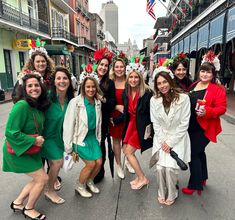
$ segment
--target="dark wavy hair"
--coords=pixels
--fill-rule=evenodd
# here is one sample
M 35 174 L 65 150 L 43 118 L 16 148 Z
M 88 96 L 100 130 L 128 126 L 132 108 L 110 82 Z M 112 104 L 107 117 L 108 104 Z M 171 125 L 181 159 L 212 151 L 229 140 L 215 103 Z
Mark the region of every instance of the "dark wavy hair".
M 48 109 L 50 105 L 50 101 L 48 98 L 47 94 L 47 90 L 45 86 L 41 81 L 41 77 L 35 74 L 27 74 L 22 78 L 23 84 L 17 87 L 16 96 L 13 100 L 13 103 L 15 103 L 19 101 L 20 100 L 25 100 L 32 108 L 36 108 L 41 111 L 44 111 Z M 29 96 L 26 91 L 26 83 L 28 79 L 32 79 L 30 78 L 34 78 L 38 81 L 41 88 L 41 95 L 37 98 L 39 99 L 35 99 Z
M 162 71 L 157 74 L 154 79 L 154 89 L 156 93 L 156 98 L 162 97 L 163 101 L 164 108 L 165 107 L 170 107 L 171 103 L 179 100 L 179 95 L 180 91 L 179 90 L 176 86 L 174 81 L 169 74 L 170 73 L 164 72 Z M 162 94 L 159 90 L 157 86 L 157 79 L 161 76 L 165 79 L 166 79 L 170 86 L 170 91 L 165 95 Z
M 56 73 L 60 71 L 61 72 L 65 73 L 69 80 L 70 84 L 68 88 L 66 96 L 67 96 L 69 102 L 73 97 L 74 99 L 74 90 L 72 86 L 71 74 L 70 73 L 68 69 L 64 67 L 60 66 L 57 66 L 55 69 L 54 73 L 52 74 L 52 78 L 51 93 L 51 97 L 52 101 L 56 101 L 55 100 L 57 96 L 55 84 L 54 82 L 55 82 Z
M 214 83 L 216 83 L 216 79 L 217 75 L 215 67 L 212 63 L 206 62 L 205 62 L 199 67 L 198 76 L 199 78 L 199 74 L 201 70 L 208 71 L 212 71 L 213 77 L 211 82 Z
M 173 62 L 172 66 L 171 67 L 174 72 L 181 63 L 185 69 L 186 67 L 187 71 L 188 74 L 188 70 L 189 65 L 188 61 L 184 60 L 180 61 L 177 61 Z
M 101 58 L 101 59 L 97 61 L 97 67 L 96 71 L 98 75 L 98 72 L 97 71 L 99 64 L 100 64 L 102 60 L 106 59 L 108 62 L 108 68 L 107 72 L 102 78 L 99 84 L 100 88 L 104 94 L 105 93 L 106 93 L 108 89 L 109 85 L 109 80 L 111 79 L 109 79 L 110 63 L 109 59 L 105 57 Z

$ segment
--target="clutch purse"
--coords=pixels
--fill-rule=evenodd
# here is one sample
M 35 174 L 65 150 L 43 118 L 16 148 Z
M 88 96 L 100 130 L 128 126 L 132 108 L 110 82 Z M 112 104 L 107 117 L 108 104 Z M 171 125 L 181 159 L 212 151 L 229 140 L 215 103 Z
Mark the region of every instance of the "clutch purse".
M 64 171 L 66 173 L 71 170 L 75 162 L 74 161 L 73 156 L 68 154 L 65 152 L 64 151 L 63 158 L 63 166 L 62 168 Z

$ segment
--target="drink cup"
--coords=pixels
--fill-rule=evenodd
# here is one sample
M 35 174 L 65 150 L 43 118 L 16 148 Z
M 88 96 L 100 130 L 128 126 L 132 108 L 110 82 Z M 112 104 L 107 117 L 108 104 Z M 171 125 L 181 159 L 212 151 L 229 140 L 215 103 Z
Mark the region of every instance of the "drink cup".
M 202 99 L 197 99 L 197 101 L 195 109 L 197 112 L 203 110 L 205 108 L 206 100 L 205 99 L 201 100 Z

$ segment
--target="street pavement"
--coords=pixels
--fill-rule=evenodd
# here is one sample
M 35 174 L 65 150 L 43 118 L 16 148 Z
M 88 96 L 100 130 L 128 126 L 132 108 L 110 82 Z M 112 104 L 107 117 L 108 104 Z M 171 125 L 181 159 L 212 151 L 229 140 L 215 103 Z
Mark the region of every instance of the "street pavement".
M 84 163 L 80 162 L 67 174 L 61 170 L 60 175 L 63 181 L 63 186 L 59 193 L 66 201 L 64 204 L 60 205 L 53 204 L 41 196 L 36 206 L 38 210 L 46 214 L 48 220 L 84 220 L 102 219 L 107 220 L 143 220 L 141 219 L 150 220 L 154 219 L 165 220 L 235 220 L 235 177 L 234 173 L 235 167 L 235 126 L 222 119 L 223 132 L 219 136 L 217 145 L 210 143 L 207 148 L 209 175 L 208 185 L 205 188 L 201 197 L 196 194 L 190 196 L 184 195 L 179 191 L 179 197 L 174 205 L 168 207 L 158 203 L 156 198 L 157 190 L 157 183 L 154 169 L 149 169 L 148 164 L 151 153 L 151 150 L 144 152 L 143 155 L 138 154 L 141 164 L 146 175 L 150 180 L 149 188 L 146 187 L 138 191 L 131 190 L 129 182 L 134 178 L 133 174 L 126 173 L 126 178 L 122 181 L 115 176 L 113 180 L 109 170 L 108 161 L 106 161 L 106 175 L 104 181 L 97 185 L 102 192 L 90 199 L 85 199 L 75 194 L 74 190 L 75 182 Z M 0 220 L 16 220 L 24 218 L 22 214 L 13 212 L 9 207 L 9 205 L 29 179 L 24 174 L 4 173 L 0 172 Z M 4 134 L 5 126 L 12 103 L 0 104 L 0 145 L 3 145 Z M 189 171 L 181 171 L 179 177 L 179 182 L 180 188 L 187 185 L 189 175 Z M 2 164 L 2 150 L 0 156 L 0 164 Z

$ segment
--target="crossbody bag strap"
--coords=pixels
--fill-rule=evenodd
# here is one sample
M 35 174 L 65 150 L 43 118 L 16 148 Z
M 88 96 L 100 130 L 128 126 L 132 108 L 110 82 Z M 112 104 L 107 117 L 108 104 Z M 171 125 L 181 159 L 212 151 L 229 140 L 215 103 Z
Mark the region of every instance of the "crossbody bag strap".
M 40 134 L 39 129 L 39 127 L 34 113 L 31 114 L 33 114 L 34 122 L 36 129 L 37 133 Z

